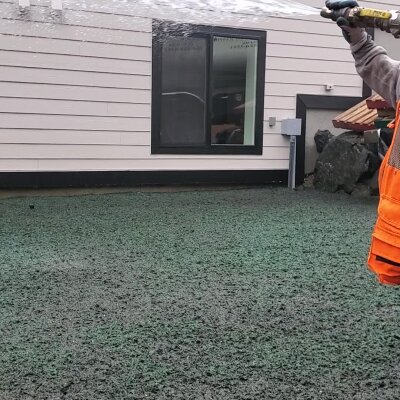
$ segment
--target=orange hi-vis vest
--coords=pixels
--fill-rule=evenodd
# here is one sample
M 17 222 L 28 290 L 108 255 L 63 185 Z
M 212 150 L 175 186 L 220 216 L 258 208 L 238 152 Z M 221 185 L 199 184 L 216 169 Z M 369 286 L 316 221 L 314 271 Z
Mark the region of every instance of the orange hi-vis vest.
M 368 263 L 371 270 L 376 273 L 380 282 L 384 284 L 400 285 L 400 131 L 400 102 L 397 103 L 396 116 L 393 140 L 389 149 L 382 163 L 379 175 L 380 200 L 378 210 L 378 217 L 372 237 L 372 241 Z

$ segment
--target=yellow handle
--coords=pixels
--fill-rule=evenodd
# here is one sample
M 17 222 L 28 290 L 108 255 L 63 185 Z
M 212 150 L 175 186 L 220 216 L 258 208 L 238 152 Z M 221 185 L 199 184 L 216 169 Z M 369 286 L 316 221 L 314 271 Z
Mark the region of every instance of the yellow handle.
M 366 17 L 382 19 L 390 19 L 392 16 L 391 12 L 387 11 L 377 10 L 376 9 L 362 8 L 359 14 L 360 17 Z

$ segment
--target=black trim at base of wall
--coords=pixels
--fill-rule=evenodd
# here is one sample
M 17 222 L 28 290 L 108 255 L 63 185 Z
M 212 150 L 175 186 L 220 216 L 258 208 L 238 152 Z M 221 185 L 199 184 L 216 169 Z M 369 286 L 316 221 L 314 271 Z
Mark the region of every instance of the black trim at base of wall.
M 288 172 L 285 170 L 277 170 L 273 171 L 265 170 L 254 170 L 238 171 L 230 170 L 228 171 L 99 171 L 53 172 L 8 172 L 0 173 L 0 189 L 7 189 L 50 188 L 60 188 L 115 187 L 128 187 L 158 185 L 220 185 L 229 184 L 256 185 L 276 183 L 287 183 L 288 179 Z

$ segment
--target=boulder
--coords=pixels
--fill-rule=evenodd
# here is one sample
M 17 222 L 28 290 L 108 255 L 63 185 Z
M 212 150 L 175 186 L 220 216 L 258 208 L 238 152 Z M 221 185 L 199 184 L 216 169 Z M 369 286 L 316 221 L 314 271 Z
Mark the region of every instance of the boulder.
M 356 184 L 356 185 L 353 192 L 351 194 L 352 196 L 357 197 L 370 197 L 370 190 L 368 184 L 364 182 L 360 182 Z
M 353 131 L 346 131 L 335 137 L 342 140 L 343 140 L 352 144 L 352 145 L 356 144 L 360 144 L 364 143 L 363 134 L 359 132 Z
M 367 150 L 369 150 L 368 162 L 368 170 L 366 174 L 362 177 L 367 179 L 373 177 L 376 172 L 377 170 L 378 172 L 381 163 L 381 159 L 379 156 L 378 152 L 372 151 L 368 149 L 368 147 Z
M 360 142 L 360 134 L 346 132 L 336 137 L 331 139 L 325 147 L 317 160 L 314 176 L 314 185 L 316 189 L 333 193 L 341 189 L 350 194 L 354 189 L 356 184 L 364 174 L 369 173 L 371 152 Z
M 382 160 L 385 156 L 387 152 L 389 147 L 388 146 L 383 138 L 382 137 L 379 139 L 378 146 L 378 153 L 381 159 L 382 157 Z
M 379 137 L 379 131 L 377 130 L 368 130 L 370 131 L 365 131 L 363 135 L 364 139 L 364 143 L 370 143 L 368 144 L 377 143 L 379 142 L 380 135 Z
M 368 152 L 368 170 L 359 178 L 362 180 L 366 180 L 370 179 L 379 168 L 381 161 L 379 154 L 379 137 L 377 137 L 372 140 L 371 137 L 367 138 L 365 136 L 366 132 L 362 133 L 353 131 L 347 131 L 336 137 L 341 140 L 345 140 L 353 145 L 363 146 Z M 376 134 L 376 131 L 369 131 Z
M 334 136 L 329 130 L 318 130 L 315 135 L 314 137 L 315 145 L 316 143 L 317 152 L 320 153 L 322 152 L 324 148 Z
M 379 185 L 378 181 L 379 177 L 379 170 L 377 170 L 374 175 L 369 181 L 368 185 L 369 187 L 369 191 L 372 196 L 379 196 Z
M 380 131 L 380 138 L 384 143 L 386 147 L 389 147 L 392 141 L 393 137 L 393 130 L 388 128 L 382 128 Z

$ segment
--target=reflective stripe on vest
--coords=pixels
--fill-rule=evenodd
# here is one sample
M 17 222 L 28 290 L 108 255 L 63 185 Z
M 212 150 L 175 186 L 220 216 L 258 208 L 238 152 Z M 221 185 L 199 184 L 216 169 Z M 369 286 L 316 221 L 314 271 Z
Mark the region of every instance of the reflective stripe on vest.
M 369 258 L 369 268 L 378 275 L 379 281 L 385 284 L 389 284 L 400 285 L 400 132 L 400 102 L 398 102 L 396 112 L 396 119 L 393 140 L 382 163 L 379 176 L 380 200 L 378 210 L 378 217 L 373 234 Z

